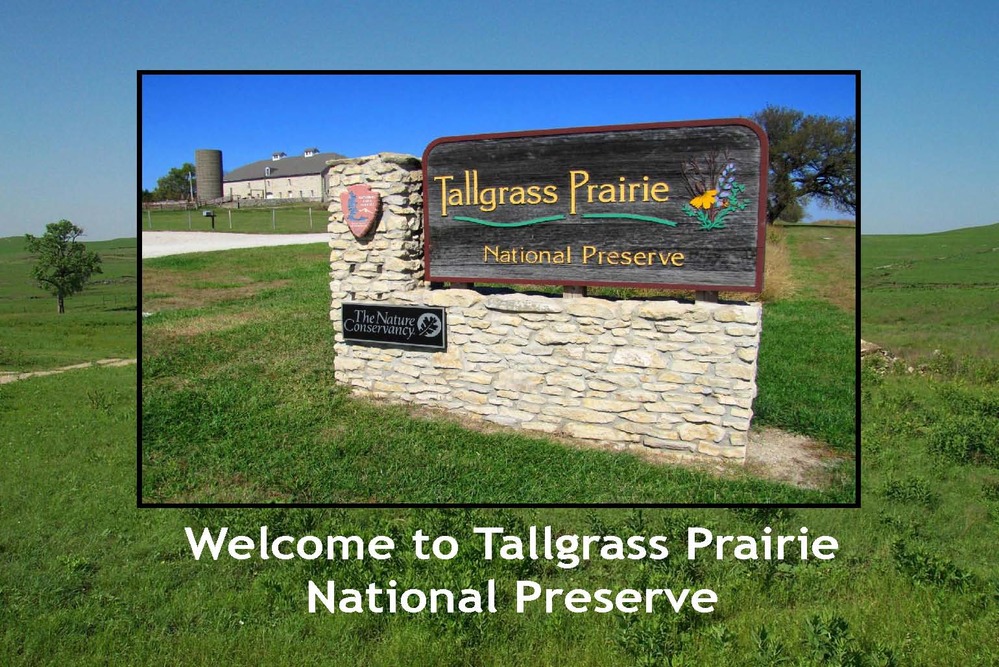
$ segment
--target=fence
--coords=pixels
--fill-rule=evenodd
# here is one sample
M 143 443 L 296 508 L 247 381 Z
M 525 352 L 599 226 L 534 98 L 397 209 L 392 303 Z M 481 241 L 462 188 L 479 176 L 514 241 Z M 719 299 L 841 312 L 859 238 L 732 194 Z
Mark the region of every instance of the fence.
M 142 211 L 139 223 L 140 229 L 144 231 L 212 231 L 214 221 L 214 230 L 250 233 L 304 233 L 326 231 L 329 215 L 326 205 L 318 204 L 306 207 L 281 207 L 236 209 L 226 208 L 203 209 L 215 212 L 215 219 L 202 215 L 202 209 L 192 210 L 154 210 L 150 208 Z

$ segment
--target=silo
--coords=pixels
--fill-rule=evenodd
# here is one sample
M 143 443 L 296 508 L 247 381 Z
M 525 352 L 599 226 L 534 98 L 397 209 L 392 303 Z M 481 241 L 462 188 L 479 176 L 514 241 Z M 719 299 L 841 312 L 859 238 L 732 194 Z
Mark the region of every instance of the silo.
M 195 161 L 197 188 L 197 200 L 203 202 L 223 198 L 223 179 L 222 156 L 221 150 L 211 149 L 196 149 L 195 154 Z

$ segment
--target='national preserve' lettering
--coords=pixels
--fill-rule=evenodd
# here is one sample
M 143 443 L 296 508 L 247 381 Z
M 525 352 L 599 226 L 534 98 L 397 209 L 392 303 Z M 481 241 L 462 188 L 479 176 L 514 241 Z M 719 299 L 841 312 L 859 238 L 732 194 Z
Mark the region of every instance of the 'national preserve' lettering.
M 483 247 L 482 260 L 485 264 L 567 265 L 575 263 L 601 265 L 648 267 L 652 266 L 673 267 L 683 267 L 686 257 L 684 253 L 679 251 L 650 249 L 637 251 L 621 250 L 604 250 L 592 245 L 584 245 L 574 250 L 572 246 L 566 246 L 561 249 L 530 249 L 523 247 L 505 248 L 498 245 L 487 245 Z

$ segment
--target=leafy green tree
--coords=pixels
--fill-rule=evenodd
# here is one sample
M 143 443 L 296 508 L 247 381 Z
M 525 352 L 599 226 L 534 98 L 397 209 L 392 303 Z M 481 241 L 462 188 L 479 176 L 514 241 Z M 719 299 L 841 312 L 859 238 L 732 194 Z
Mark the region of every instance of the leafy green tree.
M 785 207 L 778 219 L 783 222 L 788 223 L 799 223 L 805 216 L 805 210 L 800 201 L 794 200 Z
M 194 164 L 184 163 L 180 168 L 171 168 L 168 174 L 158 179 L 154 194 L 157 201 L 189 200 L 193 194 L 196 198 L 197 189 Z
M 93 273 L 101 273 L 101 259 L 97 253 L 86 250 L 84 244 L 77 242 L 77 238 L 83 235 L 83 230 L 66 219 L 47 225 L 45 234 L 39 238 L 26 234 L 26 250 L 36 256 L 36 263 L 32 270 L 32 275 L 41 287 L 57 297 L 59 314 L 65 313 L 64 298 L 82 291 Z
M 767 210 L 767 222 L 772 223 L 787 211 L 793 218 L 795 204 L 799 206 L 813 198 L 837 210 L 856 215 L 856 123 L 854 118 L 838 118 L 806 114 L 797 110 L 771 105 L 751 117 L 767 132 L 769 144 L 769 180 Z

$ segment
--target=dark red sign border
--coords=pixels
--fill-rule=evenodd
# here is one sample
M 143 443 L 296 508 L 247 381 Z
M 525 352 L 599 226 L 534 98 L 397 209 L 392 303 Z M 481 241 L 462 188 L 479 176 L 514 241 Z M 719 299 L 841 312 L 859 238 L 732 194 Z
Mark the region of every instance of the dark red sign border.
M 687 121 L 655 122 L 650 123 L 567 128 L 441 137 L 429 143 L 422 155 L 424 251 L 424 275 L 427 282 L 483 282 L 503 284 L 536 284 L 570 286 L 595 286 L 708 291 L 724 291 L 757 293 L 762 291 L 765 259 L 766 215 L 769 145 L 766 133 L 758 124 L 743 118 L 728 118 Z M 435 275 L 431 272 L 430 251 L 432 243 L 429 219 L 428 172 L 428 158 L 431 151 L 439 145 L 453 142 L 567 135 L 605 132 L 693 127 L 725 126 L 726 125 L 741 125 L 753 131 L 760 139 L 760 193 L 757 211 L 757 250 L 755 280 L 753 286 L 725 286 L 711 285 L 605 281 L 549 280 L 486 277 L 482 278 Z

